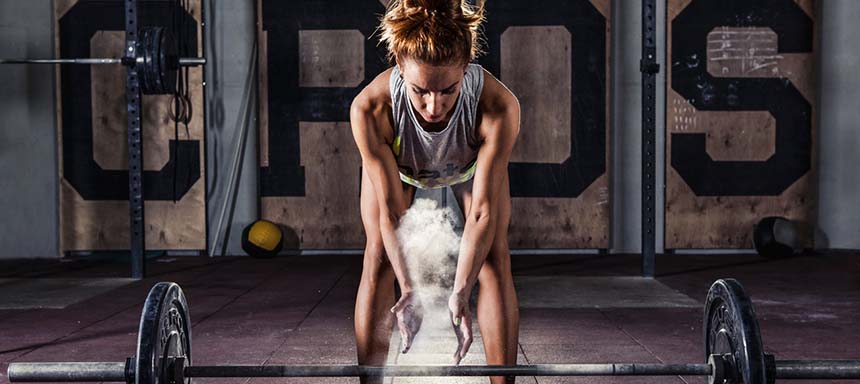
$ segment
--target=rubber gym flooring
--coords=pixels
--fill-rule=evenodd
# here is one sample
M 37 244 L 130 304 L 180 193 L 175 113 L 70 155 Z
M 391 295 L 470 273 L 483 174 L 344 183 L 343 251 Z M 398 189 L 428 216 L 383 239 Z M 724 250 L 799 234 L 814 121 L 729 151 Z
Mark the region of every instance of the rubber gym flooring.
M 0 261 L 0 383 L 4 383 L 7 363 L 31 361 L 121 361 L 133 354 L 141 307 L 150 287 L 160 280 L 180 283 L 188 299 L 193 327 L 193 364 L 356 364 L 352 312 L 361 269 L 360 256 L 295 256 L 264 260 L 247 258 L 163 257 L 148 262 L 148 278 L 141 281 L 127 279 L 128 263 L 84 259 Z M 677 254 L 658 256 L 658 277 L 653 279 L 638 278 L 640 258 L 635 255 L 513 255 L 513 266 L 521 307 L 519 363 L 637 362 L 704 363 L 702 332 L 703 301 L 711 283 L 719 277 L 739 278 L 754 301 L 766 351 L 781 359 L 860 359 L 860 259 L 857 254 L 844 253 L 765 260 L 755 255 L 713 255 Z M 397 332 L 393 332 L 389 364 L 446 363 L 455 346 L 452 331 L 427 327 L 407 356 L 396 353 Z M 519 377 L 517 383 L 663 383 L 702 382 L 702 377 L 605 377 L 601 378 Z M 357 382 L 355 378 L 325 379 L 224 379 L 194 380 L 199 383 L 294 383 Z M 481 364 L 485 362 L 476 323 L 476 339 L 464 364 Z M 402 378 L 393 382 L 487 382 L 485 378 L 441 379 Z

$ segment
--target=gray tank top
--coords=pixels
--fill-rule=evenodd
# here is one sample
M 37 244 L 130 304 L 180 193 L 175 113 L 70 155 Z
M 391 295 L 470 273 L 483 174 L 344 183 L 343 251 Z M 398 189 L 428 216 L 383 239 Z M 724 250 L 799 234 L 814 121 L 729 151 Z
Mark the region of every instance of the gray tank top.
M 393 67 L 390 80 L 395 137 L 392 147 L 398 165 L 401 181 L 423 189 L 440 188 L 461 183 L 470 180 L 474 174 L 480 141 L 477 137 L 475 123 L 480 95 L 482 91 L 484 78 L 483 68 L 477 64 L 469 64 L 465 73 L 460 93 L 448 124 L 441 132 L 428 132 L 421 127 L 407 95 L 407 91 L 398 66 Z

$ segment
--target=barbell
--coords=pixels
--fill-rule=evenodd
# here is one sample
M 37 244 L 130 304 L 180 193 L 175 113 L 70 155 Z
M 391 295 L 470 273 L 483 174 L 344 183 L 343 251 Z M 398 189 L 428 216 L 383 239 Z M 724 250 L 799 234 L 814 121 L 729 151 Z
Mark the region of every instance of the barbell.
M 140 89 L 145 94 L 172 94 L 176 88 L 177 74 L 180 67 L 205 65 L 207 59 L 200 57 L 178 57 L 177 41 L 168 28 L 156 26 L 148 26 L 140 29 L 136 47 L 121 58 L 72 58 L 50 59 L 0 59 L 0 64 L 70 64 L 93 65 L 114 65 L 119 64 L 135 68 L 137 75 L 140 80 Z
M 190 383 L 191 378 L 262 377 L 458 376 L 670 376 L 687 375 L 706 376 L 708 383 L 771 384 L 776 379 L 860 379 L 860 360 L 775 360 L 773 355 L 765 353 L 753 307 L 741 284 L 736 279 L 719 279 L 712 284 L 708 293 L 704 313 L 705 363 L 668 364 L 656 363 L 546 364 L 504 366 L 500 365 L 405 365 L 383 366 L 351 365 L 233 365 L 192 366 L 191 328 L 188 305 L 181 288 L 176 283 L 164 282 L 156 284 L 150 291 L 143 307 L 139 328 L 136 355 L 121 362 L 77 362 L 11 363 L 7 371 L 9 382 L 80 382 L 84 381 L 123 382 L 131 384 L 169 384 Z

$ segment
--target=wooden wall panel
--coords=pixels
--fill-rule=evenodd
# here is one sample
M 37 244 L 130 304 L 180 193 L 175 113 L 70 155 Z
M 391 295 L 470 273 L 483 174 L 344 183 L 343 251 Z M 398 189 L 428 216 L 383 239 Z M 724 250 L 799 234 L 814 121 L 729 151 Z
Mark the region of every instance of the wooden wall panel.
M 561 0 L 540 3 L 516 2 L 487 2 L 486 54 L 477 61 L 513 90 L 523 106 L 521 137 L 515 149 L 510 170 L 514 217 L 510 231 L 510 241 L 513 248 L 608 248 L 609 216 L 609 128 L 610 0 Z M 307 0 L 292 2 L 259 0 L 260 82 L 260 148 L 262 216 L 298 231 L 304 249 L 362 248 L 364 240 L 358 207 L 358 189 L 360 162 L 348 125 L 348 109 L 354 95 L 387 66 L 384 47 L 378 45 L 374 31 L 385 1 Z M 328 12 L 333 6 L 345 10 L 341 13 Z
M 261 201 L 261 208 L 264 218 L 285 224 L 295 231 L 304 247 L 321 248 L 340 246 L 347 248 L 355 248 L 363 246 L 364 236 L 358 201 L 360 186 L 360 169 L 361 159 L 352 137 L 349 122 L 329 123 L 304 123 L 300 124 L 302 161 L 306 174 L 306 196 L 298 197 L 264 197 Z
M 611 2 L 603 0 L 530 3 L 526 2 L 488 2 L 488 54 L 480 61 L 518 96 L 521 106 L 521 131 L 511 159 L 512 215 L 509 237 L 511 248 L 608 248 L 610 222 L 609 161 L 611 154 L 609 146 L 609 81 L 611 29 Z M 495 50 L 499 50 L 500 64 L 494 64 Z
M 66 251 L 119 250 L 129 248 L 128 167 L 125 66 L 58 66 L 57 87 L 61 222 L 61 250 Z M 155 250 L 205 250 L 206 241 L 204 165 L 204 141 L 202 67 L 194 67 L 189 72 L 189 89 L 194 115 L 187 129 L 182 125 L 177 133 L 167 111 L 173 100 L 171 95 L 143 95 L 143 129 L 146 247 Z M 124 49 L 123 1 L 58 0 L 54 2 L 57 24 L 56 35 L 57 57 L 121 57 Z M 160 25 L 169 26 L 171 1 L 141 1 L 139 23 L 149 26 Z M 200 0 L 192 0 L 186 19 L 190 27 L 188 34 L 200 52 L 202 48 Z M 174 163 L 177 170 L 174 195 Z
M 785 216 L 800 223 L 804 246 L 811 246 L 815 215 L 815 125 L 814 0 L 727 2 L 716 0 L 668 0 L 668 81 L 666 107 L 667 136 L 666 145 L 666 220 L 665 243 L 667 248 L 752 248 L 752 226 L 763 217 L 772 215 Z

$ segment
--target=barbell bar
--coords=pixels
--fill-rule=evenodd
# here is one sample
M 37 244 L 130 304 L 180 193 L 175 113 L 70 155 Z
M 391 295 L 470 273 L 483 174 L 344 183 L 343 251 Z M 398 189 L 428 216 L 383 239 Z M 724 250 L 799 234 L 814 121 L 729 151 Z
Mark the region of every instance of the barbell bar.
M 177 71 L 182 67 L 200 66 L 206 64 L 206 59 L 202 57 L 178 57 L 177 42 L 171 31 L 167 28 L 147 26 L 140 29 L 136 47 L 125 56 L 120 58 L 66 58 L 34 59 L 26 58 L 0 59 L 0 64 L 66 64 L 89 65 L 114 65 L 119 64 L 134 68 L 140 80 L 140 89 L 145 94 L 169 94 L 175 91 L 176 85 Z
M 712 284 L 706 299 L 704 325 L 706 363 L 675 364 L 653 363 L 547 364 L 503 366 L 499 365 L 403 365 L 383 366 L 349 365 L 230 365 L 192 366 L 191 332 L 188 306 L 181 288 L 175 283 L 161 282 L 151 289 L 143 308 L 139 329 L 136 355 L 123 362 L 74 362 L 10 363 L 7 373 L 10 382 L 77 382 L 86 381 L 125 382 L 131 384 L 171 384 L 186 383 L 192 378 L 215 377 L 310 377 L 405 376 L 707 376 L 707 383 L 767 384 L 779 379 L 860 379 L 860 360 L 776 360 L 773 355 L 764 353 L 757 321 L 751 302 L 740 283 L 733 279 L 719 279 Z
M 507 376 L 714 376 L 713 364 L 608 363 L 604 364 L 544 364 L 507 366 L 493 365 L 419 365 L 385 366 L 351 365 L 241 365 L 185 366 L 181 375 L 173 374 L 172 378 L 218 378 L 241 377 L 269 378 L 298 377 L 367 377 L 374 376 L 399 377 Z M 8 373 L 10 382 L 77 382 L 90 381 L 113 382 L 134 382 L 126 363 L 112 362 L 94 362 L 90 363 L 11 363 Z M 775 379 L 860 379 L 860 360 L 782 360 L 776 362 Z M 178 360 L 171 360 L 176 365 Z
M 94 65 L 114 65 L 119 64 L 128 65 L 129 60 L 142 63 L 144 59 L 142 58 L 85 58 L 63 59 L 0 59 L 0 64 L 71 64 Z M 178 58 L 178 66 L 198 66 L 206 64 L 206 59 L 201 57 Z

